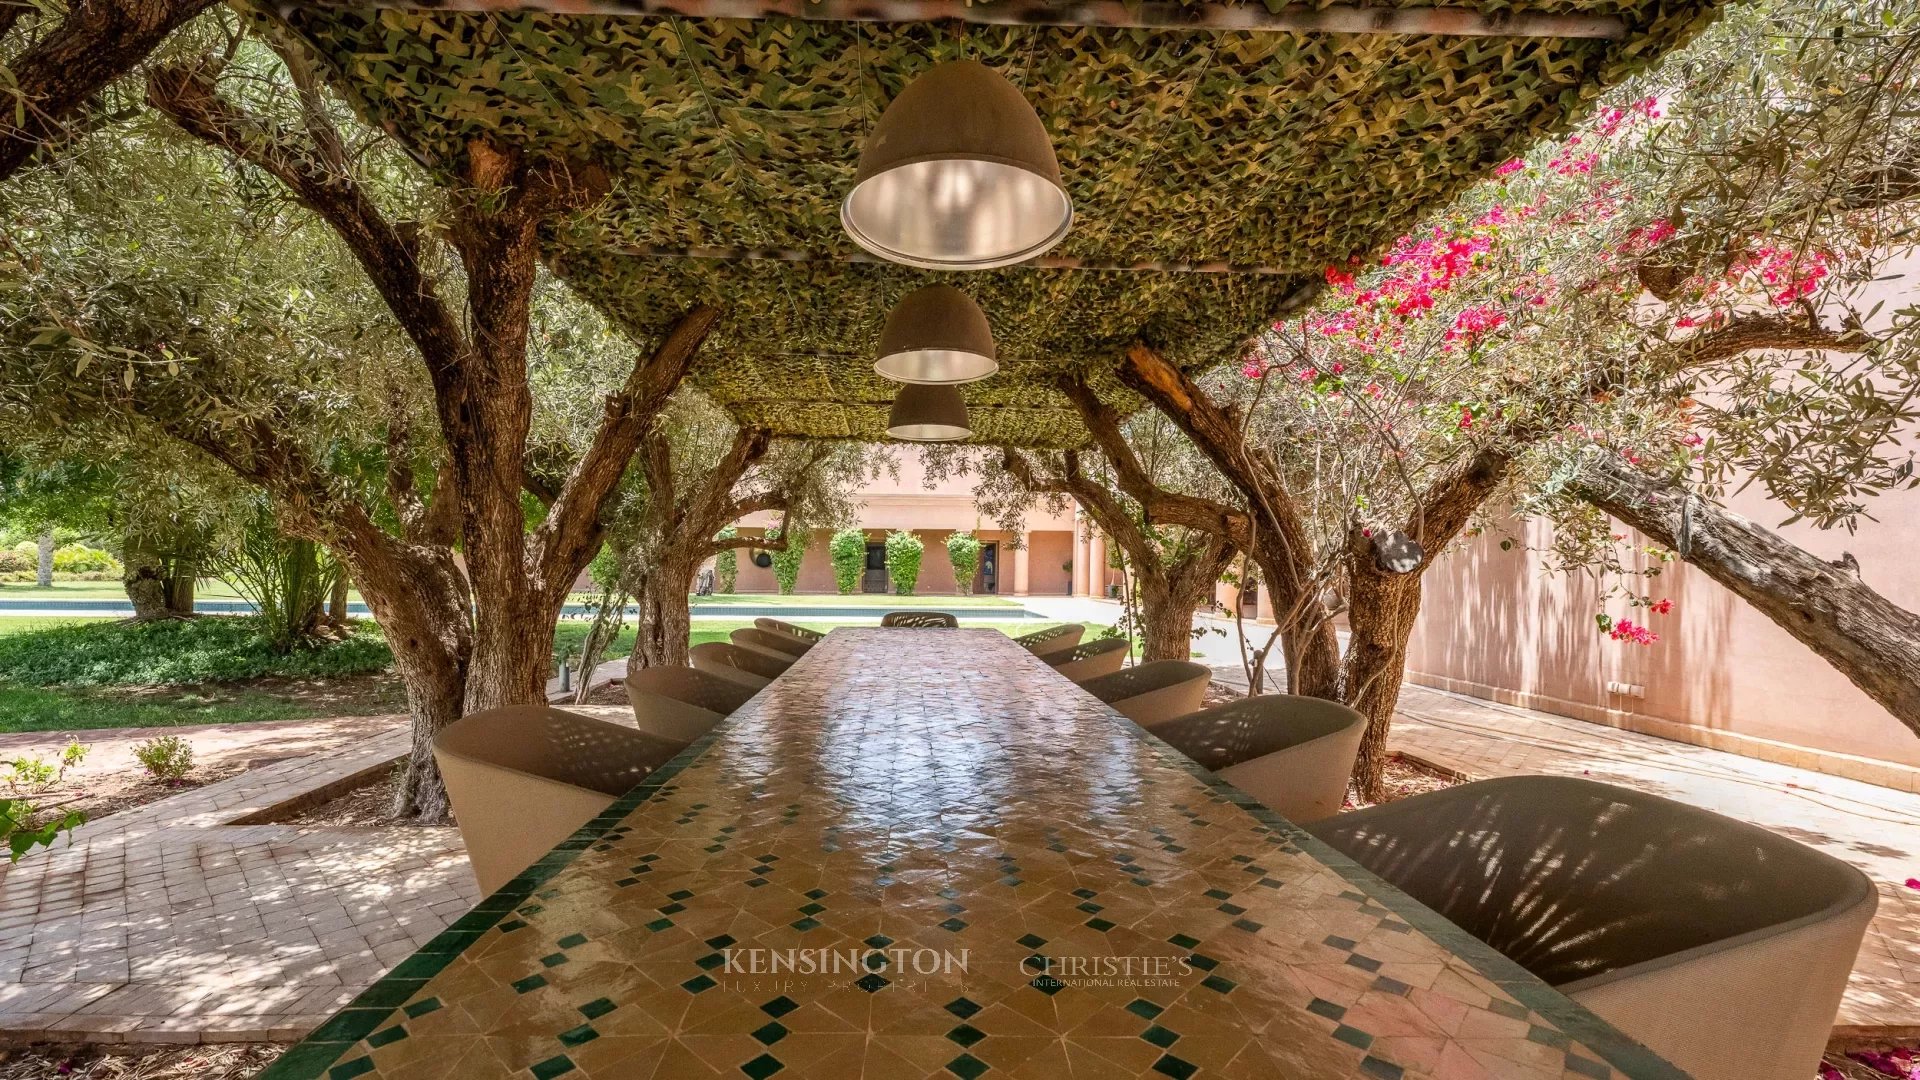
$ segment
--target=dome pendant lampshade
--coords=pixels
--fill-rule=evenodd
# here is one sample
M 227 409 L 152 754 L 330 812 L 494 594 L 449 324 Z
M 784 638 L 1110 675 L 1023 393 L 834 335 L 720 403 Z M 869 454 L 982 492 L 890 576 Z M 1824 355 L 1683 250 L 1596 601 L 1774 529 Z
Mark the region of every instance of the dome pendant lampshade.
M 886 260 L 927 269 L 991 269 L 1031 259 L 1056 245 L 1068 232 L 1073 214 L 1051 142 L 1035 110 L 1011 83 L 977 61 L 961 60 L 938 65 L 918 77 L 886 108 L 862 150 L 854 185 L 842 204 L 842 224 L 855 243 Z
M 907 383 L 901 386 L 895 397 L 889 416 L 887 432 L 892 438 L 917 442 L 957 441 L 972 435 L 966 407 L 957 386 Z
M 995 345 L 986 315 L 964 292 L 947 285 L 933 285 L 916 290 L 900 300 L 891 311 L 882 333 L 874 369 L 880 375 L 898 382 L 926 384 L 958 384 L 985 378 L 998 370 Z

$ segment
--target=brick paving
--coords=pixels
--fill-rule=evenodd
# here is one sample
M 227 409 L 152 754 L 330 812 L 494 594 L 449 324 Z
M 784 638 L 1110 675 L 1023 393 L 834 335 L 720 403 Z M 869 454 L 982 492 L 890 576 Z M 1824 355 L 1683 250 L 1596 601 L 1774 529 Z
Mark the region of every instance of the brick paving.
M 1754 823 L 1809 844 L 1861 868 L 1878 886 L 1881 904 L 1864 942 L 1836 1023 L 1837 1038 L 1920 1035 L 1920 892 L 1903 884 L 1920 876 L 1920 795 L 1817 772 L 1412 685 L 1404 686 L 1389 747 L 1409 756 L 1476 779 L 1519 774 L 1579 775 L 1664 796 Z
M 0 867 L 0 1038 L 151 1042 L 287 1040 L 303 1034 L 471 906 L 478 897 L 454 828 L 322 828 L 229 824 L 297 795 L 392 761 L 409 747 L 405 722 L 392 717 L 342 750 L 279 762 L 81 827 L 72 841 Z
M 13 865 L 0 860 L 0 1041 L 57 1039 L 129 1043 L 283 1041 L 298 1039 L 470 908 L 479 898 L 456 828 L 326 828 L 279 824 L 234 824 L 271 807 L 393 762 L 409 750 L 404 717 L 380 716 L 141 729 L 29 732 L 0 735 L 0 755 L 54 755 L 73 737 L 91 746 L 88 758 L 70 777 L 71 787 L 96 787 L 107 774 L 132 768 L 131 745 L 159 733 L 187 737 L 199 763 L 260 762 L 242 775 L 100 819 L 51 850 L 37 850 Z M 596 669 L 595 684 L 622 673 L 623 659 Z M 626 709 L 581 709 L 616 721 L 632 717 Z

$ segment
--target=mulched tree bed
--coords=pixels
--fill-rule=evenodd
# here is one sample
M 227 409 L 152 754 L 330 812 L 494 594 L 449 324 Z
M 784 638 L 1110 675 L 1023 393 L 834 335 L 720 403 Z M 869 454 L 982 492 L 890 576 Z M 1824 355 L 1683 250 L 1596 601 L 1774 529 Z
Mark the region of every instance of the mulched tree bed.
M 256 1075 L 287 1049 L 283 1044 L 258 1043 L 202 1045 L 175 1047 L 108 1047 L 43 1044 L 21 1048 L 0 1048 L 0 1080 L 239 1080 Z

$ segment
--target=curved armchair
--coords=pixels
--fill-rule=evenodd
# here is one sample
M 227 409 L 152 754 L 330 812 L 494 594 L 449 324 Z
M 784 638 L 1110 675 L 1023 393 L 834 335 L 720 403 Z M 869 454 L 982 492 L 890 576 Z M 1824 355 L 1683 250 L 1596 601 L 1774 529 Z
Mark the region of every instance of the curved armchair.
M 751 627 L 733 629 L 729 636 L 733 643 L 745 648 L 766 653 L 776 659 L 788 661 L 796 659 L 812 647 L 812 643 L 780 633 Z
M 634 711 L 637 725 L 641 731 L 660 738 L 687 743 L 697 739 L 748 701 L 756 692 L 744 686 L 706 672 L 680 667 L 629 669 L 625 680 L 626 690 Z
M 1212 673 L 1206 666 L 1183 660 L 1163 660 L 1127 668 L 1081 682 L 1082 689 L 1136 723 L 1150 730 L 1167 721 L 1193 712 L 1201 708 Z
M 1060 650 L 1041 658 L 1075 683 L 1083 683 L 1093 678 L 1119 671 L 1131 648 L 1131 641 L 1123 637 L 1111 637 L 1083 643 L 1069 650 Z
M 1365 718 L 1345 705 L 1321 698 L 1274 694 L 1244 698 L 1153 726 L 1151 733 L 1288 819 L 1298 822 L 1315 821 L 1337 813 L 1343 804 L 1366 723 Z
M 681 741 L 662 739 L 618 725 L 544 706 L 513 706 L 471 714 L 435 735 L 433 749 L 481 892 L 490 895 L 571 835 L 685 746 Z
M 1311 826 L 1309 830 L 1700 1080 L 1800 1080 L 1816 1070 L 1858 949 L 1877 902 L 1873 886 L 1858 869 L 1777 833 L 1657 796 L 1572 777 L 1520 776 L 1473 783 L 1346 814 Z
M 755 691 L 765 687 L 791 666 L 792 660 L 781 661 L 765 653 L 754 651 L 730 643 L 708 642 L 691 647 L 690 658 L 693 668 L 739 684 Z
M 888 612 L 883 616 L 880 625 L 884 627 L 927 628 L 958 628 L 957 618 L 950 613 L 926 610 Z
M 1079 643 L 1086 629 L 1083 623 L 1064 623 L 1014 638 L 1015 642 L 1035 654 L 1043 657 L 1072 648 Z
M 811 643 L 819 642 L 826 634 L 780 620 L 766 617 L 759 617 L 754 620 L 754 626 L 760 629 L 783 634 Z

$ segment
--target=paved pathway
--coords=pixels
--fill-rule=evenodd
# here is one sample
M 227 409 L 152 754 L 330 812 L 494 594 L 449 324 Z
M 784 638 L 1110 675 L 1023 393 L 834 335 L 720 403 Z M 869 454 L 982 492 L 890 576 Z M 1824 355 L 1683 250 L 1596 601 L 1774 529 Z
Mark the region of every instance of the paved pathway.
M 351 751 L 314 754 L 271 765 L 82 827 L 71 842 L 0 867 L 0 1037 L 145 1042 L 285 1039 L 301 1035 L 478 899 L 455 829 L 384 830 L 229 824 L 292 796 L 390 762 L 408 748 L 408 733 L 399 718 L 388 718 L 384 732 L 357 741 Z

